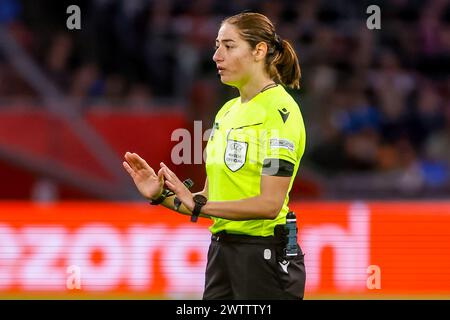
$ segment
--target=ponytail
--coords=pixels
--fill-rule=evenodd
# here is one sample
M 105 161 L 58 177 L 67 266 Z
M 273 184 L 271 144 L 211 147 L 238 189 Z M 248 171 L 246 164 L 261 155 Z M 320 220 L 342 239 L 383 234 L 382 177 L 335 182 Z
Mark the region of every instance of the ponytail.
M 298 59 L 296 54 L 293 48 L 289 42 L 285 40 L 280 39 L 277 37 L 280 44 L 279 45 L 273 54 L 268 56 L 267 60 L 268 68 L 268 72 L 271 78 L 278 80 L 282 84 L 288 87 L 295 89 L 299 89 L 300 87 L 301 71 Z

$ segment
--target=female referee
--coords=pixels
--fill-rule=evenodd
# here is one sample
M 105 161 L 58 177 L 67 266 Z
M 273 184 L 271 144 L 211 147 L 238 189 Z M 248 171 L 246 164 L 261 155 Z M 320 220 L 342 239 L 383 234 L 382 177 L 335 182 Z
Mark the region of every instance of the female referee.
M 195 222 L 198 216 L 211 218 L 213 223 L 210 229 L 212 236 L 208 254 L 203 299 L 303 299 L 306 277 L 303 252 L 295 239 L 294 245 L 295 251 L 292 255 L 286 256 L 286 235 L 285 228 L 290 190 L 305 148 L 305 129 L 299 106 L 284 87 L 299 89 L 300 68 L 296 54 L 289 42 L 277 35 L 273 24 L 266 16 L 256 13 L 241 13 L 224 20 L 219 29 L 213 58 L 222 82 L 239 90 L 239 96 L 225 103 L 216 116 L 206 150 L 206 180 L 203 191 L 193 194 L 163 162 L 157 174 L 138 154 L 126 152 L 123 166 L 133 179 L 140 193 L 154 204 L 159 204 L 183 214 L 191 215 L 191 220 Z M 173 195 L 168 196 L 169 189 Z

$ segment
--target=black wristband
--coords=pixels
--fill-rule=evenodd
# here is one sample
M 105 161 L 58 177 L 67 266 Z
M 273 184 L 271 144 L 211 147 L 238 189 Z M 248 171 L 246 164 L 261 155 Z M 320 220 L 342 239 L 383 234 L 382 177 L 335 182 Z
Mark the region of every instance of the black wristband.
M 182 203 L 181 200 L 179 200 L 175 195 L 174 202 L 174 210 L 178 212 L 179 209 Z
M 162 203 L 166 198 L 171 196 L 174 195 L 174 191 L 173 193 L 171 190 L 164 188 L 160 196 L 156 199 L 150 201 L 150 204 L 153 205 L 158 205 Z M 189 189 L 194 185 L 193 181 L 191 179 L 187 179 L 183 181 L 183 184 Z M 180 199 L 174 198 L 180 202 L 176 210 L 178 211 L 179 206 L 181 205 L 181 201 L 179 200 Z M 178 204 L 176 203 L 175 203 L 175 199 L 173 204 Z
M 152 205 L 158 205 L 160 204 L 166 199 L 170 192 L 171 191 L 167 189 L 163 189 L 163 191 L 160 196 L 156 199 L 152 199 L 150 203 Z

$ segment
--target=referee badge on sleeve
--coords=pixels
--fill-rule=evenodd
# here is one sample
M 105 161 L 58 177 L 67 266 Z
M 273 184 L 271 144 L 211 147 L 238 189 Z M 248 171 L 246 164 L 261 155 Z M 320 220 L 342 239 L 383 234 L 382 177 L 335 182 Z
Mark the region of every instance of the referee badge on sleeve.
M 271 139 L 270 140 L 270 148 L 273 149 L 286 149 L 290 151 L 294 151 L 294 142 L 293 144 L 290 140 L 278 138 L 273 138 Z
M 230 170 L 234 172 L 242 168 L 245 163 L 246 159 L 247 152 L 248 146 L 247 142 L 243 142 L 232 140 L 227 140 L 227 143 L 224 157 L 224 161 L 226 165 Z

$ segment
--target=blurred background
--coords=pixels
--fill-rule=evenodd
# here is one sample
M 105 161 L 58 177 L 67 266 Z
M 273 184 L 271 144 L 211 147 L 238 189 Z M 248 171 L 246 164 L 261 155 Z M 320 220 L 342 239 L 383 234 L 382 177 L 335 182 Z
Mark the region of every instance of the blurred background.
M 175 142 L 170 140 L 170 131 L 160 127 L 192 129 L 194 120 L 202 120 L 203 131 L 210 128 L 213 117 L 224 102 L 238 94 L 234 89 L 222 85 L 215 75 L 215 65 L 212 60 L 214 42 L 220 23 L 225 17 L 244 10 L 253 10 L 266 14 L 273 20 L 280 35 L 292 42 L 299 55 L 303 76 L 301 90 L 292 92 L 303 112 L 308 134 L 307 147 L 292 196 L 317 199 L 368 198 L 446 198 L 450 190 L 450 79 L 448 75 L 450 60 L 450 4 L 445 0 L 343 1 L 221 1 L 207 0 L 185 1 L 116 0 L 62 1 L 0 0 L 1 37 L 0 42 L 0 180 L 9 182 L 0 191 L 0 198 L 30 199 L 35 196 L 64 198 L 132 198 L 134 193 L 126 183 L 119 160 L 126 150 L 139 152 L 156 165 L 169 156 Z M 381 30 L 368 30 L 366 9 L 372 3 L 381 7 Z M 78 4 L 81 10 L 81 30 L 68 30 L 66 9 L 71 4 Z M 203 165 L 191 162 L 174 168 L 181 175 L 194 172 L 199 182 L 204 179 Z M 121 186 L 117 193 L 108 181 Z
M 374 200 L 449 200 L 450 194 L 450 2 L 446 0 L 392 0 L 388 1 L 312 0 L 271 1 L 253 0 L 226 1 L 214 0 L 128 0 L 55 1 L 39 0 L 0 0 L 0 199 L 38 203 L 54 203 L 65 200 L 102 201 L 142 201 L 121 165 L 123 154 L 127 151 L 137 152 L 157 169 L 163 160 L 182 178 L 193 177 L 196 190 L 202 189 L 205 176 L 204 165 L 194 154 L 204 145 L 203 132 L 211 127 L 214 115 L 227 100 L 238 95 L 238 91 L 220 84 L 212 58 L 214 42 L 221 22 L 225 17 L 247 10 L 264 13 L 275 23 L 278 34 L 292 43 L 298 54 L 302 71 L 302 90 L 290 91 L 301 107 L 307 131 L 307 147 L 291 193 L 291 200 L 335 201 Z M 183 153 L 184 163 L 173 163 L 172 156 L 182 140 L 172 132 L 181 128 L 191 139 Z M 368 6 L 376 4 L 381 8 L 381 29 L 369 30 L 366 25 Z M 68 30 L 66 24 L 70 14 L 65 11 L 74 3 L 81 9 L 81 29 Z M 448 204 L 438 210 L 449 213 Z

